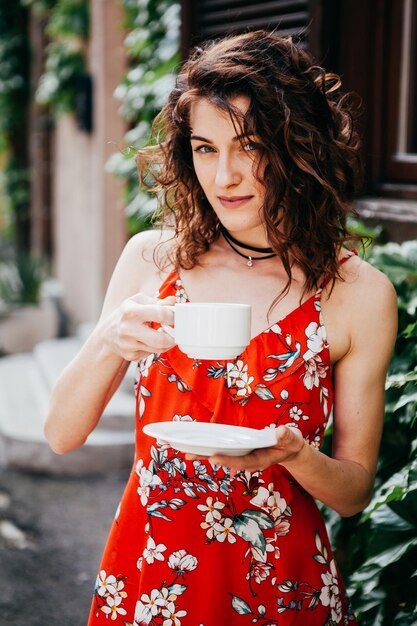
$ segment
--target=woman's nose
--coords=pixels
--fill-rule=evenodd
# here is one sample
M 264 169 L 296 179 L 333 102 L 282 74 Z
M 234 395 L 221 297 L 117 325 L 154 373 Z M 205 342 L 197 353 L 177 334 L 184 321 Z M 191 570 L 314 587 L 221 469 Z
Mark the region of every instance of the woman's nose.
M 215 184 L 218 188 L 227 187 L 238 184 L 240 182 L 241 176 L 239 169 L 236 164 L 234 159 L 230 156 L 222 156 L 218 158 L 217 166 Z

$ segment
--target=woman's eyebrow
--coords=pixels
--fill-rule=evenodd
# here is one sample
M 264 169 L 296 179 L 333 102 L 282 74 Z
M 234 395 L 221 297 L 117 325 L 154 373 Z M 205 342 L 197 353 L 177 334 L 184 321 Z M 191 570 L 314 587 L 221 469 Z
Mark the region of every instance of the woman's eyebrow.
M 190 138 L 192 140 L 197 140 L 202 141 L 208 143 L 215 143 L 211 140 L 198 135 L 191 135 Z M 241 134 L 233 137 L 231 141 L 239 141 L 243 139 L 249 139 L 250 136 L 249 136 L 244 133 Z
M 191 135 L 190 139 L 193 140 L 197 140 L 202 141 L 208 143 L 214 143 L 209 139 L 205 138 L 201 136 L 195 135 Z

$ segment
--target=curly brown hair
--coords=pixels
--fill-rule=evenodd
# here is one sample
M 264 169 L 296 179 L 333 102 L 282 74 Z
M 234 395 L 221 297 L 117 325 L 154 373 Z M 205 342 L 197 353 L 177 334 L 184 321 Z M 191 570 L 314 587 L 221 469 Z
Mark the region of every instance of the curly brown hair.
M 335 280 L 339 270 L 338 256 L 341 246 L 355 237 L 349 233 L 346 222 L 352 202 L 361 181 L 361 165 L 358 135 L 354 128 L 350 97 L 340 93 L 341 79 L 315 64 L 311 55 L 290 38 L 260 30 L 209 42 L 198 48 L 184 64 L 166 104 L 154 122 L 156 145 L 137 153 L 140 172 L 153 179 L 160 206 L 155 219 L 160 225 L 174 229 L 176 238 L 169 260 L 178 268 L 190 269 L 198 263 L 199 258 L 220 235 L 220 223 L 204 194 L 193 169 L 189 116 L 191 104 L 197 99 L 206 98 L 219 109 L 227 111 L 247 136 L 255 134 L 260 139 L 262 155 L 267 162 L 262 181 L 265 187 L 265 195 L 262 211 L 269 243 L 282 261 L 289 280 L 280 294 L 287 293 L 291 283 L 291 266 L 296 262 L 305 274 L 305 293 L 317 287 L 325 275 Z M 230 100 L 241 95 L 249 97 L 249 106 L 245 114 L 234 108 Z

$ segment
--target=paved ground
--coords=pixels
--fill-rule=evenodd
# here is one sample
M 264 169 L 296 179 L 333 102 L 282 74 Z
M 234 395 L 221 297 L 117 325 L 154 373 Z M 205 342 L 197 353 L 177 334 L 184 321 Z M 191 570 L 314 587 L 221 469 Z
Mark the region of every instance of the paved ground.
M 6 626 L 85 626 L 96 575 L 103 546 L 127 478 L 128 471 L 111 472 L 107 475 L 75 477 L 54 477 L 0 469 L 0 624 Z

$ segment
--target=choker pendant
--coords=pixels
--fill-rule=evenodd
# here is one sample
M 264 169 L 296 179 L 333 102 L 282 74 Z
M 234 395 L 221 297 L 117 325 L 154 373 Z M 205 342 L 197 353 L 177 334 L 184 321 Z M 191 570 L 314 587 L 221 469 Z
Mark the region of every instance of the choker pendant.
M 226 242 L 234 252 L 246 260 L 246 264 L 249 268 L 253 267 L 255 260 L 258 261 L 271 258 L 276 256 L 276 254 L 272 248 L 260 248 L 246 244 L 237 240 L 221 225 L 220 230 Z M 240 252 L 235 246 L 238 246 L 246 250 L 259 253 L 266 254 L 266 256 L 258 256 L 254 257 L 251 255 Z

